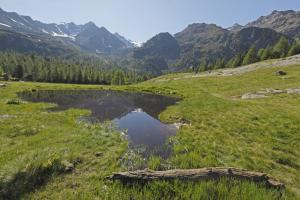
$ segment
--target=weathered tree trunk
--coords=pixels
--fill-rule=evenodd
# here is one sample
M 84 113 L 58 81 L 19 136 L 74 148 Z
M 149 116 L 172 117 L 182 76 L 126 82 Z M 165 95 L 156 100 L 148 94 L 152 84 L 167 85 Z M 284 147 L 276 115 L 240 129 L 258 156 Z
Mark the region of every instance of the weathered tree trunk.
M 201 180 L 205 180 L 218 179 L 223 177 L 228 178 L 233 178 L 241 180 L 247 180 L 252 181 L 256 183 L 264 184 L 268 187 L 274 188 L 280 190 L 284 188 L 284 184 L 278 181 L 274 178 L 264 173 L 249 171 L 241 169 L 231 168 L 223 168 L 212 168 L 190 169 L 171 170 L 165 171 L 152 171 L 147 169 L 143 170 L 124 172 L 113 173 L 113 175 L 107 178 L 111 180 L 119 180 L 124 183 L 141 182 L 145 182 L 155 180 L 172 180 L 176 179 L 185 180 L 195 180 L 193 181 Z

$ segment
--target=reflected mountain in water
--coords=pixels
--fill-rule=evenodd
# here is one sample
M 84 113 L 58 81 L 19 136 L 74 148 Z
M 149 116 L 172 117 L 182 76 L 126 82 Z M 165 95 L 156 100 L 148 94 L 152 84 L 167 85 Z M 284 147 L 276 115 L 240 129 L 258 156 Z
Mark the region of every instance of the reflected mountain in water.
M 132 144 L 135 145 L 146 145 L 148 148 L 153 149 L 163 145 L 169 136 L 176 134 L 176 128 L 172 125 L 164 124 L 157 119 L 159 113 L 160 113 L 167 108 L 167 106 L 173 105 L 179 100 L 174 98 L 158 95 L 142 93 L 126 92 L 107 90 L 43 90 L 45 91 L 29 92 L 22 92 L 18 94 L 23 100 L 34 102 L 44 102 L 57 104 L 57 107 L 51 108 L 50 111 L 62 111 L 71 108 L 87 109 L 92 111 L 91 118 L 95 118 L 99 121 L 111 120 L 116 123 L 118 129 L 127 133 Z

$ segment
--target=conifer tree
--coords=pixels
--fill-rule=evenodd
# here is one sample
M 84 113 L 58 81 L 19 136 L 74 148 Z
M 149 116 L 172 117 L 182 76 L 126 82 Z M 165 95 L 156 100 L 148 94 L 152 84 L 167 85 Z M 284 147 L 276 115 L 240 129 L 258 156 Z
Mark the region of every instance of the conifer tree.
M 266 60 L 270 58 L 271 58 L 272 50 L 270 46 L 269 46 L 266 48 L 265 49 L 261 57 L 261 60 Z
M 258 59 L 261 61 L 262 59 L 263 53 L 264 55 L 265 50 L 266 49 L 263 48 L 259 49 L 259 50 L 257 54 Z
M 289 48 L 289 44 L 287 39 L 285 37 L 281 37 L 280 39 L 274 47 L 273 50 L 273 54 L 274 58 L 281 58 L 287 56 Z
M 14 71 L 13 75 L 15 78 L 22 79 L 24 75 L 24 70 L 23 66 L 19 65 L 17 65 Z
M 147 78 L 151 77 L 151 75 L 143 76 L 143 73 L 138 73 L 132 70 L 127 71 L 123 69 L 116 70 L 112 67 L 111 69 L 106 68 L 107 64 L 99 60 L 80 60 L 72 58 L 73 59 L 65 59 L 39 56 L 34 54 L 23 54 L 10 52 L 8 53 L 0 53 L 0 64 L 2 73 L 7 77 L 7 79 L 11 77 L 21 79 L 27 81 L 54 82 L 71 83 L 82 83 L 105 84 L 111 84 L 113 76 L 117 77 L 117 84 L 133 83 L 146 77 Z
M 243 65 L 247 65 L 258 61 L 256 51 L 256 46 L 254 45 L 252 45 L 245 56 L 243 60 L 243 64 L 242 62 Z
M 232 67 L 238 67 L 242 65 L 243 59 L 243 54 L 242 53 L 238 53 L 235 57 L 232 64 Z
M 298 41 L 292 45 L 288 53 L 288 56 L 291 56 L 295 55 L 300 54 L 300 41 Z

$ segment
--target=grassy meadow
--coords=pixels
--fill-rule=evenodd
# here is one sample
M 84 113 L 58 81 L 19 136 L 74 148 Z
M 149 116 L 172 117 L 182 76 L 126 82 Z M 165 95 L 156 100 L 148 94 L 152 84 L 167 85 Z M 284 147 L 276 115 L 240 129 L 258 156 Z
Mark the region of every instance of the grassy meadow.
M 191 78 L 191 74 L 170 74 L 135 85 L 117 87 L 113 86 L 78 85 L 14 82 L 9 82 L 7 86 L 0 89 L 0 199 L 114 199 L 253 199 L 300 199 L 300 94 L 281 94 L 271 95 L 267 98 L 243 100 L 239 97 L 246 93 L 255 92 L 269 88 L 279 89 L 300 88 L 300 65 L 262 69 L 236 76 Z M 56 106 L 52 104 L 24 102 L 17 97 L 16 92 L 42 89 L 112 89 L 148 92 L 182 97 L 181 101 L 165 110 L 159 117 L 163 121 L 169 123 L 184 123 L 176 136 L 170 138 L 173 148 L 172 156 L 167 160 L 152 156 L 145 164 L 152 169 L 193 168 L 221 166 L 242 168 L 268 173 L 286 184 L 286 189 L 283 194 L 246 181 L 231 180 L 209 181 L 195 183 L 175 182 L 155 182 L 144 185 L 123 186 L 106 180 L 105 177 L 116 171 L 126 170 L 121 161 L 127 150 L 127 142 L 108 122 L 98 125 L 79 122 L 78 117 L 89 115 L 90 111 L 75 109 L 58 112 L 47 112 L 47 108 Z M 287 71 L 287 76 L 275 76 L 277 70 Z M 75 167 L 73 171 L 65 170 L 68 165 Z

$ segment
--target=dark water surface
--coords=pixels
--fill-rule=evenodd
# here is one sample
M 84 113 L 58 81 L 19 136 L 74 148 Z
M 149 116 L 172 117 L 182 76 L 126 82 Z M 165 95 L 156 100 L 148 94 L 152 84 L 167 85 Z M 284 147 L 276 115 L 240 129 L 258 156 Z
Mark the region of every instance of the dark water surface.
M 22 92 L 18 94 L 23 100 L 34 102 L 45 102 L 57 104 L 57 107 L 51 108 L 50 111 L 62 111 L 71 108 L 89 109 L 92 113 L 90 119 L 96 119 L 101 122 L 108 120 L 112 120 L 117 126 L 120 131 L 124 131 L 129 137 L 131 144 L 137 146 L 142 145 L 151 150 L 159 148 L 165 144 L 167 138 L 177 133 L 176 126 L 162 123 L 157 118 L 159 113 L 166 109 L 167 106 L 174 105 L 178 99 L 158 95 L 141 93 L 125 92 L 106 90 L 41 90 L 43 91 L 29 92 Z

